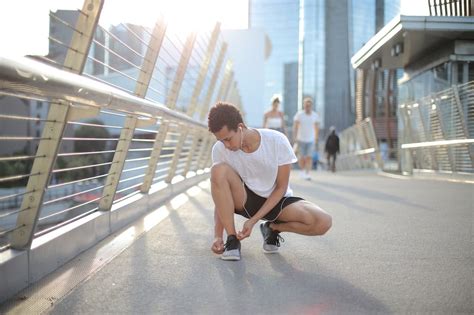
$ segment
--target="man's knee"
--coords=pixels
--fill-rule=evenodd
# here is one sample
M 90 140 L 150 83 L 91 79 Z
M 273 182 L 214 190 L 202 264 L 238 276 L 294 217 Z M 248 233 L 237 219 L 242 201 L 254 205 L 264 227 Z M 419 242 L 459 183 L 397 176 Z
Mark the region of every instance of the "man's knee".
M 318 221 L 316 229 L 318 234 L 316 235 L 323 235 L 327 233 L 332 226 L 332 217 L 328 214 L 325 213 Z
M 229 164 L 223 163 L 218 163 L 220 164 L 216 164 L 211 167 L 211 183 L 214 184 L 220 184 L 228 178 L 227 174 L 230 168 Z
M 332 225 L 332 217 L 328 214 L 324 212 L 319 212 L 313 219 L 313 223 L 311 226 L 311 233 L 315 236 L 320 236 L 325 234 L 328 232 Z

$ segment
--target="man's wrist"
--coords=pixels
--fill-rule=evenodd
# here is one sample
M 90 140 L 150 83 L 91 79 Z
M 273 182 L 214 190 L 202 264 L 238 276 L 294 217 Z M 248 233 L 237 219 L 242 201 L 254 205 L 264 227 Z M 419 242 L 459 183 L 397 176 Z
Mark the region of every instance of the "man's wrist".
M 256 218 L 256 216 L 252 216 L 254 217 L 249 218 L 249 221 L 254 225 L 261 219 Z

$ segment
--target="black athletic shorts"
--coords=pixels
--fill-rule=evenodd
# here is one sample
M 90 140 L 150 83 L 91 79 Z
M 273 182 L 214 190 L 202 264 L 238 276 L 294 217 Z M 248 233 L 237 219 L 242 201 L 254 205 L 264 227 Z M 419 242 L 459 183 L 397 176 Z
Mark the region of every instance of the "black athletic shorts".
M 244 209 L 240 210 L 235 209 L 235 213 L 243 216 L 249 218 L 255 215 L 267 199 L 256 194 L 251 190 L 244 184 L 245 189 L 247 194 L 247 199 L 244 206 Z M 304 200 L 303 198 L 290 196 L 291 197 L 283 197 L 275 206 L 270 212 L 265 215 L 263 219 L 269 221 L 274 221 L 278 222 L 277 218 L 285 207 L 297 201 Z

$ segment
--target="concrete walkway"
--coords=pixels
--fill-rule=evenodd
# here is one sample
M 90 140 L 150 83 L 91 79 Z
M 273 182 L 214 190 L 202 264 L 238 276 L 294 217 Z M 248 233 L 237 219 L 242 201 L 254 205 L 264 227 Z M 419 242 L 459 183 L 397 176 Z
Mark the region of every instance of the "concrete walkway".
M 473 205 L 474 185 L 442 181 L 392 178 L 371 173 L 335 173 L 318 172 L 313 174 L 313 180 L 308 182 L 292 176 L 292 187 L 296 193 L 318 204 L 333 216 L 333 229 L 324 237 L 308 237 L 292 234 L 282 234 L 285 239 L 279 254 L 266 256 L 261 250 L 262 239 L 259 230 L 255 228 L 251 238 L 242 242 L 242 259 L 239 263 L 222 261 L 209 250 L 212 239 L 213 208 L 208 181 L 179 197 L 183 205 L 171 211 L 168 217 L 136 241 L 108 264 L 72 290 L 65 298 L 54 303 L 53 314 L 109 314 L 114 313 L 141 314 L 152 313 L 175 314 L 256 314 L 411 313 L 416 312 L 446 314 L 474 312 Z M 237 219 L 239 227 L 243 223 L 243 219 Z

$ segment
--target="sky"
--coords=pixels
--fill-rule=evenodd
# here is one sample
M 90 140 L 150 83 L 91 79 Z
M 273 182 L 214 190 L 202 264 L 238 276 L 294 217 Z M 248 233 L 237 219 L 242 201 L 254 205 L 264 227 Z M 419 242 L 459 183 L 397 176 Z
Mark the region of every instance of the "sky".
M 160 14 L 164 16 L 170 28 L 180 32 L 186 32 L 192 30 L 211 30 L 217 21 L 222 21 L 222 29 L 246 29 L 248 22 L 248 0 L 140 0 L 129 1 L 121 0 L 107 0 L 104 5 L 99 24 L 103 26 L 125 22 L 134 23 L 152 27 Z M 59 9 L 70 10 L 76 10 L 82 7 L 84 0 L 15 0 L 2 3 L 2 9 L 0 13 L 0 51 L 5 55 L 22 56 L 28 54 L 44 55 L 48 53 L 49 11 L 55 11 Z
M 429 15 L 428 1 L 426 0 L 402 0 L 400 1 L 401 7 L 401 14 L 404 15 Z
M 120 0 L 106 0 L 102 13 L 100 22 L 102 26 L 127 22 L 145 25 L 152 27 L 158 16 L 162 13 L 166 18 L 170 27 L 177 31 L 184 32 L 191 30 L 211 30 L 216 21 L 222 21 L 222 29 L 246 29 L 248 22 L 248 0 L 136 0 L 132 1 Z M 13 0 L 3 2 L 0 14 L 0 51 L 5 55 L 22 56 L 28 54 L 46 55 L 48 52 L 49 10 L 65 9 L 74 10 L 82 8 L 83 0 Z M 401 0 L 401 13 L 407 15 L 428 15 L 427 0 Z

